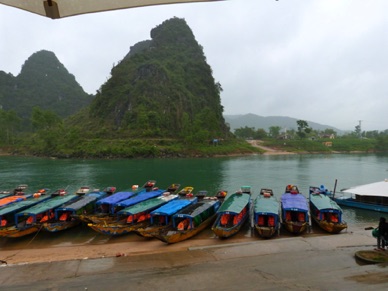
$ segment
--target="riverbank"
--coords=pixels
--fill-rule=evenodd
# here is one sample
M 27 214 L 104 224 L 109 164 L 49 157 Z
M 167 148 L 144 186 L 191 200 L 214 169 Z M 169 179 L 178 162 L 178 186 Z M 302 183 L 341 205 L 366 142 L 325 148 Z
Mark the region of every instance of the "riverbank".
M 103 236 L 107 239 L 94 242 L 92 236 L 88 242 L 78 242 L 47 246 L 41 242 L 34 243 L 35 236 L 33 235 L 23 241 L 24 245 L 18 244 L 14 244 L 15 248 L 11 246 L 16 239 L 9 239 L 6 244 L 8 247 L 0 249 L 0 260 L 6 261 L 8 265 L 23 264 L 32 264 L 36 263 L 60 261 L 90 259 L 129 256 L 145 254 L 153 254 L 177 251 L 181 251 L 205 247 L 208 248 L 227 247 L 233 245 L 259 244 L 266 248 L 273 243 L 281 245 L 292 239 L 304 240 L 307 244 L 310 240 L 314 241 L 318 239 L 326 241 L 326 244 L 332 247 L 341 247 L 351 242 L 358 245 L 372 245 L 376 242 L 372 236 L 370 231 L 365 231 L 364 227 L 356 226 L 337 235 L 330 235 L 317 228 L 312 233 L 307 232 L 300 236 L 296 237 L 285 232 L 280 235 L 268 240 L 260 238 L 256 235 L 252 235 L 248 227 L 240 233 L 226 240 L 220 240 L 208 229 L 191 239 L 175 244 L 168 245 L 156 239 L 146 239 L 135 234 L 131 234 L 110 240 L 110 236 Z

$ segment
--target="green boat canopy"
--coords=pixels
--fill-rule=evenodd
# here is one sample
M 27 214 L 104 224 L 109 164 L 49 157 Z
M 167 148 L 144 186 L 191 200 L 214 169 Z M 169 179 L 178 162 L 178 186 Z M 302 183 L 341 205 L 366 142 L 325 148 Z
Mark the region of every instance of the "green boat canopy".
M 269 213 L 273 214 L 278 215 L 280 207 L 279 202 L 276 198 L 272 196 L 268 197 L 259 196 L 255 201 L 254 204 L 254 212 L 257 213 Z
M 51 209 L 53 209 L 63 205 L 63 204 L 76 199 L 80 197 L 76 195 L 63 195 L 65 196 L 60 196 L 54 197 L 36 205 L 26 209 L 24 211 L 17 213 L 17 216 L 29 215 L 27 216 L 35 215 L 46 212 L 47 211 Z
M 327 196 L 323 194 L 314 194 L 310 195 L 310 201 L 318 210 L 329 209 L 334 209 L 342 212 L 341 208 L 338 205 L 338 204 Z
M 237 214 L 239 213 L 249 204 L 251 197 L 249 194 L 243 193 L 234 193 L 226 198 L 226 199 L 218 210 L 218 213 L 225 212 L 235 213 Z
M 47 195 L 43 195 L 37 198 L 30 198 L 26 200 L 13 204 L 10 205 L 0 209 L 0 216 L 4 215 L 18 211 L 22 209 L 26 209 L 28 207 L 32 207 L 32 206 L 42 202 L 43 201 L 51 198 L 51 196 Z

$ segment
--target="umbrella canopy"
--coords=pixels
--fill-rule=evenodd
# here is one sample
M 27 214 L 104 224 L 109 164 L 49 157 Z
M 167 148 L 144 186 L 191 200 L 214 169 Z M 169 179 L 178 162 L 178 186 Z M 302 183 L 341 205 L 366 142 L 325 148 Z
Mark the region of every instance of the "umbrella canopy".
M 77 15 L 98 12 L 130 8 L 145 6 L 165 4 L 171 4 L 193 2 L 201 2 L 220 1 L 218 0 L 27 0 L 0 0 L 0 3 L 25 10 L 34 13 L 54 19 Z
M 375 196 L 388 197 L 388 181 L 386 178 L 386 180 L 379 182 L 352 187 L 348 189 L 344 190 L 341 190 L 341 192 L 354 194 L 366 196 Z

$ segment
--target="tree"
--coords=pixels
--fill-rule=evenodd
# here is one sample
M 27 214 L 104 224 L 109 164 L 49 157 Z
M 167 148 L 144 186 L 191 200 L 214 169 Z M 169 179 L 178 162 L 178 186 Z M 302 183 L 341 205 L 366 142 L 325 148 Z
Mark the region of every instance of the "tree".
M 267 137 L 268 134 L 267 133 L 264 129 L 260 128 L 258 129 L 257 129 L 254 135 L 254 138 L 257 139 L 262 139 L 266 137 Z
M 253 138 L 255 135 L 255 128 L 246 126 L 244 128 L 242 127 L 234 130 L 234 133 L 237 137 L 246 139 Z
M 55 113 L 49 110 L 43 110 L 38 107 L 34 107 L 32 111 L 31 121 L 34 129 L 37 130 L 46 130 L 51 129 L 58 126 L 62 124 L 62 119 Z
M 269 128 L 269 136 L 271 136 L 273 138 L 278 138 L 280 134 L 281 127 L 279 126 L 272 126 L 270 127 Z
M 19 128 L 21 123 L 21 119 L 14 110 L 7 111 L 0 109 L 0 136 L 2 136 L 2 140 L 9 144 L 10 144 L 12 139 L 15 135 L 16 132 Z
M 362 126 L 358 125 L 356 127 L 355 125 L 354 135 L 358 137 L 361 137 L 361 127 Z
M 297 120 L 297 127 L 298 131 L 297 133 L 300 138 L 305 138 L 312 130 L 309 126 L 307 122 L 308 121 L 302 120 Z

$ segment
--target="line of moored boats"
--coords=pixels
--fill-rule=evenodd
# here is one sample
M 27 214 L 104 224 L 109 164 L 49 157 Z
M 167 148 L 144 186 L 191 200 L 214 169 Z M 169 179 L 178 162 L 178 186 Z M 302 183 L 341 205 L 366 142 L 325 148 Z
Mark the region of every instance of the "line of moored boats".
M 222 190 L 213 195 L 208 195 L 207 191 L 193 192 L 194 188 L 190 186 L 182 187 L 177 182 L 164 189 L 157 188 L 155 180 L 150 180 L 140 187 L 134 184 L 131 189 L 117 192 L 115 186 L 101 190 L 82 187 L 72 194 L 63 189 L 52 192 L 48 189 L 41 189 L 33 193 L 27 194 L 27 185 L 21 185 L 9 192 L 0 192 L 0 237 L 20 237 L 41 231 L 56 232 L 71 228 L 83 223 L 98 232 L 106 235 L 115 236 L 134 232 L 145 237 L 153 237 L 167 243 L 175 243 L 190 238 L 209 226 L 218 238 L 227 238 L 239 232 L 246 222 L 262 237 L 269 238 L 279 233 L 281 226 L 293 234 L 300 234 L 310 229 L 313 219 L 321 228 L 330 233 L 338 233 L 348 227 L 342 216 L 342 210 L 330 196 L 330 192 L 323 187 L 310 187 L 308 199 L 301 193 L 296 185 L 288 185 L 278 201 L 271 189 L 263 188 L 254 200 L 250 186 L 243 186 L 232 194 Z

